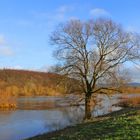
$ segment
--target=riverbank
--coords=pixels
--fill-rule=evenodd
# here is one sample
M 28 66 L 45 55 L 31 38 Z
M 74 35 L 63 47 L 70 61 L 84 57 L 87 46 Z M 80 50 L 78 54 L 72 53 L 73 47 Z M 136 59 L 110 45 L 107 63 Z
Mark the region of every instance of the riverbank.
M 134 108 L 130 108 L 130 107 L 119 111 L 100 117 L 94 119 L 87 122 L 84 122 L 75 126 L 68 127 L 62 130 L 57 131 L 45 134 L 44 134 L 27 139 L 28 140 L 47 140 L 51 139 L 56 140 L 87 140 L 106 139 L 136 139 L 134 140 L 140 139 L 140 107 Z

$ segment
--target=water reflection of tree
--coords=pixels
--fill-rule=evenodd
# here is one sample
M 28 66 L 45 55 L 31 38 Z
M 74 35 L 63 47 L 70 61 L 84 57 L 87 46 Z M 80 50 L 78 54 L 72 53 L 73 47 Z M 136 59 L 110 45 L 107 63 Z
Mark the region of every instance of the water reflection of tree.
M 98 95 L 96 99 L 97 101 L 97 103 L 92 113 L 92 115 L 97 116 L 103 115 L 111 112 L 117 110 L 122 109 L 119 107 L 113 105 L 119 102 L 118 97 L 117 95 L 111 96 L 104 94 L 105 95 L 102 94 L 100 95 Z
M 58 130 L 70 125 L 74 125 L 74 124 L 82 121 L 83 119 L 84 114 L 84 110 L 83 106 L 80 106 L 76 107 L 69 107 L 61 108 L 58 110 L 62 113 L 60 114 L 62 115 L 58 116 L 58 119 L 55 119 L 51 121 L 46 122 L 45 127 L 48 131 L 51 131 Z

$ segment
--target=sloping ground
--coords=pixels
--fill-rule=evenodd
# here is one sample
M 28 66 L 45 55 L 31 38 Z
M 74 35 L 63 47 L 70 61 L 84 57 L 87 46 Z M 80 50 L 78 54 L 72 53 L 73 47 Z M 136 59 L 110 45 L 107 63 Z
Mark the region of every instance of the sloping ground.
M 17 96 L 21 95 L 25 96 L 36 95 L 56 95 L 68 93 L 73 92 L 74 90 L 73 86 L 70 84 L 74 82 L 74 80 L 60 75 L 54 73 L 40 72 L 30 71 L 24 70 L 20 70 L 2 69 L 4 70 L 0 70 L 0 95 L 3 94 L 5 94 L 5 96 L 10 95 Z M 72 84 L 75 85 L 77 84 Z
M 28 139 L 29 140 L 50 140 L 48 139 L 55 140 L 101 140 L 109 139 L 110 140 L 114 139 L 121 140 L 119 139 L 128 140 L 140 140 L 140 109 L 139 107 L 137 108 L 131 108 L 123 109 L 123 110 L 112 113 L 112 114 L 97 118 L 93 121 L 93 120 L 89 122 L 85 122 L 81 124 L 79 124 L 75 126 L 69 127 L 63 130 L 58 131 L 42 135 L 38 136 Z
M 21 96 L 38 96 L 42 95 L 49 96 L 60 96 L 71 93 L 75 93 L 73 92 L 76 91 L 78 83 L 76 80 L 65 77 L 64 76 L 53 73 L 41 72 L 30 71 L 24 70 L 18 70 L 6 69 L 2 69 L 4 70 L 0 70 L 0 109 L 15 109 L 17 106 L 16 97 Z

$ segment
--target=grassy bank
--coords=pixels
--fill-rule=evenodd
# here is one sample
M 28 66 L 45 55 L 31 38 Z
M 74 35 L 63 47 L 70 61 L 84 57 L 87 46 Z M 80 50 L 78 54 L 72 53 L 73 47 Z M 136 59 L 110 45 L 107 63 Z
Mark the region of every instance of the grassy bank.
M 50 140 L 48 139 L 55 140 L 90 140 L 111 139 L 109 140 L 115 139 L 119 140 L 121 139 L 125 139 L 130 140 L 128 139 L 135 140 L 140 139 L 140 109 L 139 107 L 137 108 L 130 108 L 124 109 L 120 111 L 112 113 L 109 115 L 103 116 L 90 121 L 79 124 L 75 126 L 69 127 L 62 130 L 57 131 L 46 134 L 41 135 L 28 139 L 29 140 Z

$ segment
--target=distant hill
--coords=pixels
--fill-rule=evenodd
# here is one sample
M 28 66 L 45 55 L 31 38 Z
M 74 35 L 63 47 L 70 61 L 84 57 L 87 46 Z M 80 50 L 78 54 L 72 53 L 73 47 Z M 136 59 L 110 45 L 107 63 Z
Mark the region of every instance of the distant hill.
M 73 92 L 75 87 L 70 84 L 74 82 L 74 80 L 73 79 L 69 79 L 63 76 L 53 73 L 39 72 L 23 70 L 18 70 L 6 69 L 2 69 L 4 70 L 0 70 L 0 94 L 5 94 L 18 95 L 16 96 L 23 95 L 56 95 L 65 94 Z
M 54 73 L 40 72 L 24 70 L 23 70 L 3 69 L 1 70 L 0 71 L 0 98 L 1 96 L 1 95 L 8 96 L 24 96 L 43 95 L 62 95 L 76 92 L 80 92 L 81 94 L 79 86 L 78 81 Z M 122 87 L 122 91 L 126 93 L 140 93 L 140 83 L 130 83 L 129 82 L 128 87 Z M 137 87 L 137 89 L 133 89 L 136 87 Z
M 128 83 L 129 86 L 138 87 L 140 87 L 140 83 L 136 82 L 131 82 L 133 83 Z

